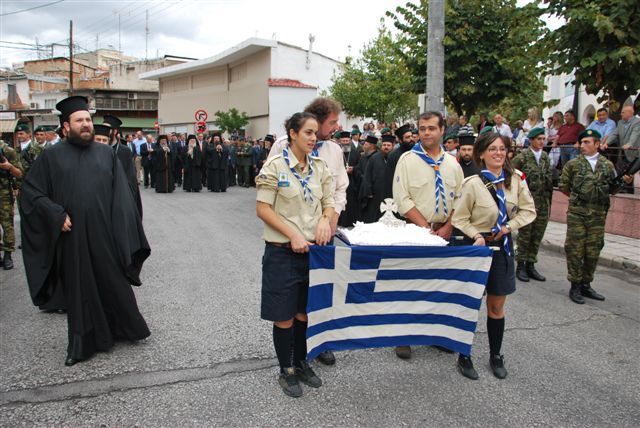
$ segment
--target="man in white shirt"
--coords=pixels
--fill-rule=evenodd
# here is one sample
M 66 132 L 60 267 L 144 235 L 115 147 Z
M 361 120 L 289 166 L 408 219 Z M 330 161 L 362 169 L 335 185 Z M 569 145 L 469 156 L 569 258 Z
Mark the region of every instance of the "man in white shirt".
M 140 152 L 140 146 L 146 143 L 146 140 L 143 135 L 142 131 L 136 131 L 136 138 L 132 142 L 135 149 L 135 162 L 136 174 L 138 181 L 139 185 L 143 179 L 141 159 Z
M 504 119 L 501 114 L 497 114 L 494 116 L 494 120 L 495 124 L 494 127 L 494 131 L 502 136 L 509 137 L 507 138 L 512 138 L 513 135 L 510 126 L 505 123 L 504 124 Z

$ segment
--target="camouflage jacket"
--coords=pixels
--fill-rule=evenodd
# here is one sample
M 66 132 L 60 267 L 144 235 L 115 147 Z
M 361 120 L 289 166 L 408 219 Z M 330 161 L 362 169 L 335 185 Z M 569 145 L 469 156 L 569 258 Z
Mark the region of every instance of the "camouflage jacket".
M 525 173 L 526 180 L 529 188 L 534 198 L 541 198 L 547 200 L 550 198 L 553 190 L 552 179 L 552 172 L 550 159 L 547 153 L 543 151 L 541 155 L 539 165 L 536 161 L 535 156 L 532 150 L 526 149 L 516 156 L 512 161 L 512 165 L 517 169 Z
M 4 142 L 0 140 L 0 150 L 2 153 L 12 165 L 20 170 L 24 173 L 22 165 L 18 153 Z M 4 193 L 10 189 L 21 184 L 21 180 L 14 177 L 9 172 L 4 170 L 0 170 L 0 193 Z
M 609 195 L 612 189 L 612 180 L 616 177 L 615 167 L 611 162 L 601 155 L 598 158 L 594 172 L 588 160 L 582 154 L 576 158 L 570 161 L 564 166 L 560 181 L 559 187 L 561 191 L 569 196 L 569 203 L 570 207 L 581 207 L 599 210 L 608 210 L 610 203 Z
M 29 144 L 26 149 L 20 152 L 20 159 L 22 164 L 23 174 L 26 175 L 37 158 L 44 150 L 44 147 L 39 144 L 33 139 Z

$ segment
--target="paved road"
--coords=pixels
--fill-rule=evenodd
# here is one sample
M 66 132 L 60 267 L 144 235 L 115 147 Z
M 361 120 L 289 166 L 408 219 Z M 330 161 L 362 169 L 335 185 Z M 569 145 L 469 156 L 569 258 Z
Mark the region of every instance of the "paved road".
M 68 369 L 63 364 L 66 346 L 66 317 L 39 312 L 29 301 L 21 258 L 16 255 L 17 269 L 0 272 L 0 426 L 31 424 L 178 426 L 313 426 L 638 426 L 640 419 L 640 338 L 640 285 L 616 271 L 600 269 L 594 287 L 607 296 L 607 300 L 579 306 L 568 301 L 565 262 L 555 252 L 541 255 L 540 270 L 553 280 L 543 283 L 519 284 L 518 291 L 507 303 L 507 327 L 504 348 L 509 377 L 502 381 L 493 378 L 488 367 L 488 347 L 483 310 L 473 354 L 481 379 L 475 382 L 462 378 L 455 370 L 453 357 L 429 348 L 417 348 L 411 361 L 398 360 L 391 349 L 382 349 L 339 353 L 337 366 L 316 369 L 326 385 L 316 391 L 306 388 L 304 397 L 296 400 L 285 397 L 275 382 L 277 365 L 272 347 L 270 325 L 259 318 L 260 262 L 262 253 L 261 226 L 254 213 L 254 190 L 234 187 L 226 194 L 158 194 L 143 189 L 146 230 L 153 252 L 143 271 L 144 285 L 135 292 L 153 335 L 141 344 L 118 344 L 114 350 Z

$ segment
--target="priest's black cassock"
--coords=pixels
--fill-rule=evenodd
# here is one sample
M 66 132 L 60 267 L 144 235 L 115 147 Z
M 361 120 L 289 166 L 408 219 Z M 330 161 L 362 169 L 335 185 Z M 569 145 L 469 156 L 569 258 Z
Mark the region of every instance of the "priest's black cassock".
M 463 171 L 464 177 L 465 178 L 467 178 L 474 175 L 480 174 L 480 169 L 475 163 L 473 160 L 467 162 L 461 159 L 459 163 Z
M 207 184 L 208 190 L 215 192 L 226 192 L 228 173 L 227 171 L 229 159 L 229 151 L 220 143 L 216 145 L 212 142 L 207 145 L 206 153 L 207 175 Z
M 134 163 L 133 152 L 124 144 L 119 142 L 113 145 L 113 149 L 121 163 L 123 171 L 125 172 L 130 187 L 137 207 L 141 217 L 143 216 L 142 205 L 138 182 Z
M 174 191 L 175 187 L 173 174 L 174 172 L 174 159 L 170 151 L 163 150 L 162 147 L 158 147 L 158 149 L 154 151 L 152 158 L 153 170 L 153 174 L 155 174 L 155 191 L 158 193 L 170 193 Z
M 34 164 L 22 187 L 20 207 L 23 257 L 31 296 L 35 305 L 42 305 L 52 296 L 57 287 L 62 287 L 65 296 L 68 321 L 68 359 L 85 360 L 98 351 L 108 351 L 116 340 L 138 340 L 148 337 L 150 333 L 146 323 L 139 311 L 131 284 L 140 285 L 140 273 L 143 263 L 151 253 L 127 178 L 111 147 L 93 142 L 83 145 L 75 145 L 66 140 L 46 150 Z M 72 225 L 70 232 L 61 232 L 67 214 L 70 218 Z
M 372 154 L 367 162 L 365 172 L 362 181 L 360 192 L 360 198 L 363 208 L 363 222 L 368 223 L 372 223 L 377 222 L 382 215 L 380 211 L 380 204 L 385 200 L 385 193 L 388 155 L 381 152 L 376 152 Z
M 414 143 L 402 143 L 388 155 L 386 167 L 386 175 L 385 182 L 386 180 L 385 191 L 385 198 L 393 198 L 393 183 L 395 172 L 396 167 L 399 160 L 402 155 L 413 147 Z
M 361 217 L 360 207 L 360 203 L 358 199 L 361 177 L 359 176 L 357 167 L 360 160 L 360 153 L 356 148 L 354 144 L 350 143 L 351 147 L 351 151 L 343 153 L 344 160 L 346 167 L 353 167 L 352 173 L 348 174 L 349 182 L 346 192 L 346 201 L 347 201 L 345 209 L 340 215 L 338 223 L 340 226 L 347 227 L 352 227 L 356 221 L 360 221 Z
M 193 148 L 192 154 L 185 153 L 184 160 L 183 189 L 189 192 L 194 191 L 199 192 L 202 188 L 202 179 L 203 155 L 197 143 Z

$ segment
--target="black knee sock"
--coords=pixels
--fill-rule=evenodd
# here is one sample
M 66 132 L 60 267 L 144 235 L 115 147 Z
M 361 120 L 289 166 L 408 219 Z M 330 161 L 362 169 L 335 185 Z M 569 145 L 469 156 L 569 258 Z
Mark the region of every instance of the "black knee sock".
M 487 320 L 487 327 L 490 350 L 491 355 L 498 355 L 500 354 L 504 331 L 505 322 L 504 318 L 500 319 L 496 319 L 488 317 Z
M 291 354 L 290 350 L 292 337 L 293 327 L 285 328 L 279 328 L 274 323 L 273 330 L 273 340 L 276 353 L 281 370 L 291 367 Z
M 294 365 L 299 366 L 301 361 L 305 361 L 307 357 L 306 335 L 307 325 L 309 323 L 294 319 L 294 330 L 293 334 L 294 338 L 294 346 L 293 359 Z

